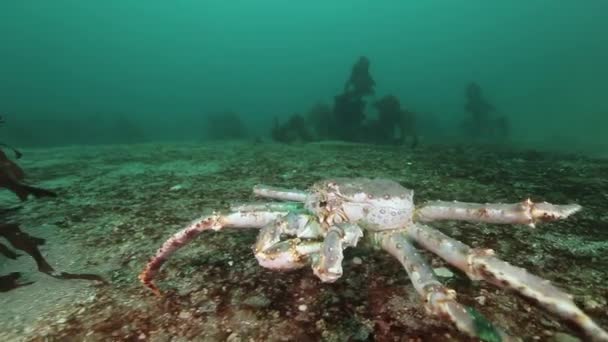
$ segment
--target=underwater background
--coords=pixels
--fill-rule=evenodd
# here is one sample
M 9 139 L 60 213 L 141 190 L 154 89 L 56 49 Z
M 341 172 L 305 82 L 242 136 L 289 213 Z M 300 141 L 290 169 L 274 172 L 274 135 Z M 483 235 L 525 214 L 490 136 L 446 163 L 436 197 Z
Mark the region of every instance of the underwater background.
M 294 113 L 305 113 L 317 102 L 331 103 L 344 84 L 351 66 L 359 56 L 369 57 L 377 95 L 394 94 L 407 109 L 417 112 L 425 138 L 443 141 L 460 137 L 459 123 L 464 115 L 464 88 L 471 81 L 477 82 L 497 109 L 510 120 L 512 143 L 597 152 L 607 147 L 604 129 L 608 120 L 608 102 L 605 95 L 608 76 L 608 47 L 604 41 L 608 29 L 602 14 L 608 12 L 608 3 L 600 0 L 555 2 L 549 1 L 489 3 L 485 1 L 308 1 L 303 4 L 283 1 L 140 1 L 136 0 L 89 2 L 63 0 L 50 2 L 5 1 L 0 4 L 0 76 L 0 111 L 11 119 L 11 128 L 2 132 L 4 139 L 18 145 L 29 146 L 171 140 L 207 140 L 203 129 L 207 116 L 228 111 L 239 114 L 253 136 L 267 135 L 275 117 L 285 119 Z
M 592 336 L 511 291 L 473 280 L 424 248 L 419 251 L 440 281 L 457 293 L 459 301 L 478 316 L 479 339 L 469 336 L 444 317 L 430 315 L 400 262 L 368 241 L 344 251 L 344 275 L 333 284 L 322 283 L 308 266 L 292 272 L 277 272 L 261 267 L 252 252 L 259 230 L 253 229 L 206 232 L 175 254 L 155 277 L 163 297 L 154 296 L 137 278 L 162 243 L 199 216 L 229 211 L 233 204 L 265 201 L 251 192 L 257 184 L 305 190 L 322 179 L 363 177 L 389 179 L 415 191 L 416 206 L 435 199 L 483 203 L 522 203 L 526 199 L 557 204 L 579 203 L 583 209 L 566 220 L 530 226 L 464 222 L 433 222 L 439 231 L 473 247 L 494 249 L 498 257 L 545 279 L 573 296 L 573 301 L 602 328 L 608 329 L 608 44 L 607 1 L 395 1 L 261 1 L 257 0 L 0 1 L 0 341 L 478 341 L 506 340 L 494 328 L 527 341 L 588 341 Z

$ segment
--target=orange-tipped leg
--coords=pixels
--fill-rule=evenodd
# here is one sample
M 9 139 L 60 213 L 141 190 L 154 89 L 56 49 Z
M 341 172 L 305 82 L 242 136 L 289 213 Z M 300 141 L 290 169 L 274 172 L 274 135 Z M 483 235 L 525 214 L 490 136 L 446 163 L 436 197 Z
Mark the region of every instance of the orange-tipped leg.
M 224 215 L 214 214 L 202 217 L 194 221 L 186 227 L 166 240 L 147 264 L 139 276 L 140 281 L 154 293 L 158 296 L 162 295 L 159 289 L 153 282 L 156 275 L 168 258 L 180 248 L 191 241 L 204 231 L 209 230 L 213 230 L 217 231 L 224 228 L 260 228 L 267 225 L 279 217 L 287 214 L 286 212 L 276 211 L 251 211 L 247 212 L 237 211 Z

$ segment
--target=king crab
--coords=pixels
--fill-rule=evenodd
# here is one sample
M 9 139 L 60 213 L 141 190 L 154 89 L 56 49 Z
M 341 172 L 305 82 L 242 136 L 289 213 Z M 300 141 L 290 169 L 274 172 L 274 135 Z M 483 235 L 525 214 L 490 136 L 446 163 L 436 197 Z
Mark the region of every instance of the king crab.
M 608 341 L 608 334 L 574 304 L 571 296 L 542 279 L 495 257 L 493 250 L 473 248 L 425 224 L 436 220 L 456 220 L 502 224 L 524 224 L 532 226 L 538 223 L 564 219 L 582 208 L 578 204 L 556 205 L 548 203 L 533 203 L 530 199 L 514 204 L 485 204 L 433 201 L 415 207 L 412 191 L 393 181 L 384 179 L 340 178 L 317 182 L 307 191 L 287 189 L 259 185 L 254 187 L 254 195 L 285 201 L 233 206 L 227 214 L 216 213 L 199 218 L 167 240 L 148 263 L 138 278 L 156 294 L 160 296 L 160 291 L 152 281 L 168 257 L 205 230 L 219 231 L 224 228 L 261 228 L 253 249 L 260 266 L 272 269 L 283 270 L 295 269 L 310 264 L 315 275 L 323 282 L 333 282 L 342 276 L 343 250 L 348 247 L 355 247 L 362 236 L 367 235 L 373 244 L 385 250 L 401 262 L 409 276 L 415 289 L 422 298 L 429 313 L 451 321 L 461 331 L 473 337 L 487 338 L 488 334 L 495 340 L 511 340 L 510 336 L 483 319 L 477 312 L 458 303 L 455 291 L 442 285 L 435 276 L 432 269 L 415 248 L 414 243 L 434 253 L 463 272 L 473 280 L 484 280 L 496 286 L 514 291 L 532 300 L 551 313 L 578 326 L 583 333 L 593 340 Z

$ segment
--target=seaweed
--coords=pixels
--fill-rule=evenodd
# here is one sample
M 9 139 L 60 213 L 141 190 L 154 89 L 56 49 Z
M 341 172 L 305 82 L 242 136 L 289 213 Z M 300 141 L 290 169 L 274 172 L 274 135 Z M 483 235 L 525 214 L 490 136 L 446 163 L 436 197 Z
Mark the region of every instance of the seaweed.
M 9 159 L 4 152 L 0 148 L 0 188 L 5 188 L 11 191 L 17 195 L 21 201 L 26 201 L 30 194 L 37 198 L 44 197 L 57 197 L 56 193 L 50 190 L 32 186 L 21 182 L 24 179 L 25 175 L 24 171 L 14 162 Z
M 330 131 L 334 134 L 336 138 L 347 141 L 361 141 L 364 136 L 364 129 L 363 123 L 365 119 L 365 115 L 364 111 L 366 104 L 364 97 L 374 94 L 374 89 L 375 83 L 369 71 L 370 63 L 369 59 L 362 55 L 357 62 L 352 67 L 350 76 L 345 85 L 342 93 L 335 96 L 334 98 L 333 119 Z
M 16 249 L 23 251 L 33 258 L 37 265 L 38 270 L 55 278 L 62 279 L 79 279 L 100 281 L 105 284 L 105 280 L 101 277 L 93 274 L 75 274 L 56 271 L 42 255 L 38 247 L 45 244 L 45 240 L 41 238 L 33 236 L 21 230 L 18 224 L 10 223 L 0 224 L 0 236 L 4 238 Z M 27 283 L 22 283 L 18 282 L 21 273 L 15 272 L 8 275 L 0 277 L 0 293 L 23 286 L 31 284 L 31 282 Z M 0 244 L 0 252 L 11 259 L 19 258 L 18 254 L 10 250 L 7 246 Z
M 47 274 L 55 278 L 64 279 L 79 279 L 94 280 L 104 282 L 103 278 L 92 274 L 75 274 L 57 271 L 49 264 L 40 251 L 39 246 L 45 245 L 45 240 L 41 238 L 33 236 L 21 230 L 18 224 L 12 223 L 0 223 L 0 236 L 9 242 L 12 247 L 26 253 L 32 257 L 36 263 L 39 271 Z M 30 194 L 37 198 L 42 197 L 57 197 L 57 194 L 53 191 L 28 185 L 22 182 L 25 176 L 24 172 L 16 163 L 9 159 L 2 149 L 0 149 L 0 188 L 5 188 L 15 193 L 21 201 L 26 201 Z M 31 284 L 33 282 L 19 282 L 21 275 L 19 272 L 14 272 L 7 275 L 0 276 L 0 292 L 5 292 L 13 289 Z M 4 244 L 0 243 L 0 253 L 6 257 L 14 260 L 21 256 Z M 14 149 L 17 158 L 21 158 L 21 153 Z M 0 214 L 8 213 L 9 210 L 0 210 Z M 3 119 L 0 115 L 0 124 L 4 123 Z
M 312 135 L 303 116 L 295 114 L 289 118 L 287 122 L 280 124 L 277 117 L 275 120 L 274 126 L 271 132 L 272 138 L 276 141 L 285 143 L 302 142 L 309 142 L 313 140 Z
M 7 292 L 14 289 L 32 284 L 34 283 L 32 282 L 19 282 L 20 276 L 21 278 L 21 273 L 17 272 L 13 272 L 7 275 L 1 276 L 0 277 L 0 292 Z
M 464 125 L 470 136 L 476 139 L 483 138 L 489 138 L 499 140 L 503 140 L 507 138 L 509 134 L 509 124 L 507 116 L 492 117 L 492 114 L 497 112 L 496 107 L 485 99 L 480 85 L 475 82 L 470 82 L 465 89 L 465 96 L 466 98 L 465 109 L 471 116 L 465 119 Z
M 332 133 L 330 129 L 333 125 L 333 121 L 332 110 L 331 106 L 324 103 L 319 102 L 312 107 L 306 114 L 306 122 L 312 129 L 315 139 L 322 140 L 330 138 Z
M 215 114 L 212 114 L 207 117 L 206 128 L 206 138 L 213 140 L 230 139 L 243 139 L 247 137 L 247 129 L 241 118 L 237 113 L 231 111 L 227 111 Z
M 417 146 L 417 136 L 415 128 L 415 114 L 410 111 L 402 109 L 399 99 L 393 95 L 387 95 L 374 102 L 373 106 L 375 107 L 378 113 L 378 119 L 370 122 L 368 125 L 372 128 L 368 131 L 371 139 L 374 143 L 387 144 L 401 144 L 405 143 L 407 137 L 412 138 L 411 147 Z

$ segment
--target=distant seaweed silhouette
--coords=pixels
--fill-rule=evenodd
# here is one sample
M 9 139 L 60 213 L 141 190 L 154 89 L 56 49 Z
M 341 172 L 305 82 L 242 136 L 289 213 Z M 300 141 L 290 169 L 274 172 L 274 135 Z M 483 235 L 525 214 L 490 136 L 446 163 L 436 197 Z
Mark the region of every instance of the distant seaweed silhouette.
M 415 127 L 415 116 L 413 112 L 402 109 L 398 98 L 393 95 L 386 95 L 372 104 L 379 114 L 377 119 L 366 118 L 365 110 L 367 105 L 365 97 L 373 95 L 376 83 L 370 73 L 370 60 L 362 55 L 353 65 L 348 79 L 345 83 L 342 92 L 334 96 L 333 107 L 319 102 L 311 108 L 304 117 L 297 115 L 292 115 L 287 122 L 280 124 L 278 118 L 275 119 L 274 126 L 271 131 L 272 138 L 276 141 L 288 143 L 296 141 L 306 142 L 316 140 L 332 139 L 357 142 L 366 142 L 382 144 L 404 144 L 407 139 L 411 139 L 411 146 L 415 147 L 419 141 Z
M 495 117 L 491 115 L 497 111 L 495 106 L 487 101 L 484 96 L 480 85 L 475 82 L 470 82 L 465 89 L 465 109 L 471 116 L 465 120 L 465 127 L 473 138 L 487 138 L 503 140 L 509 135 L 509 124 L 508 120 L 505 116 Z
M 399 99 L 393 95 L 387 95 L 374 102 L 373 106 L 378 111 L 378 119 L 374 121 L 370 122 L 371 139 L 376 143 L 387 144 L 401 144 L 405 142 L 408 137 L 412 139 L 411 147 L 415 147 L 417 143 L 417 136 L 415 128 L 415 116 L 413 112 L 402 109 Z
M 241 118 L 236 112 L 229 111 L 218 113 L 207 116 L 206 129 L 206 138 L 214 140 L 229 139 L 244 139 L 247 135 L 247 130 Z
M 303 116 L 294 113 L 284 124 L 280 124 L 278 118 L 275 118 L 274 126 L 271 132 L 272 138 L 276 141 L 285 143 L 302 142 L 309 142 L 313 140 L 312 135 Z
M 362 129 L 365 116 L 364 112 L 366 104 L 364 97 L 374 93 L 375 82 L 372 77 L 369 70 L 370 66 L 370 60 L 366 57 L 362 55 L 352 67 L 350 76 L 345 85 L 342 93 L 335 96 L 334 99 L 333 116 L 331 132 L 338 139 L 349 141 L 360 141 L 363 137 Z

